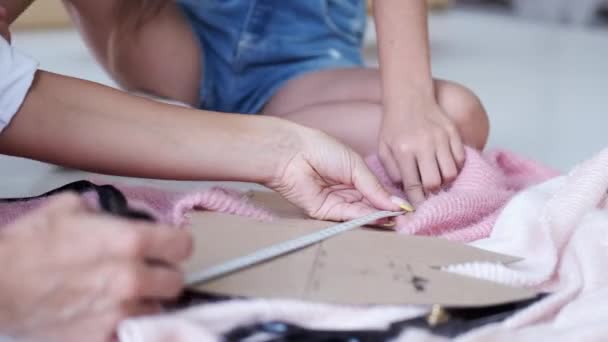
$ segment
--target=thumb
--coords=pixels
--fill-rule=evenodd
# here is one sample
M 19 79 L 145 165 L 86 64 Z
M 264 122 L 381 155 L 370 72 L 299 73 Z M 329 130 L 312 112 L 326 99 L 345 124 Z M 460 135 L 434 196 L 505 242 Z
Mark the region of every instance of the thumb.
M 329 211 L 324 219 L 328 220 L 337 221 L 346 221 L 356 219 L 377 212 L 378 210 L 372 207 L 362 203 L 344 203 L 334 207 Z

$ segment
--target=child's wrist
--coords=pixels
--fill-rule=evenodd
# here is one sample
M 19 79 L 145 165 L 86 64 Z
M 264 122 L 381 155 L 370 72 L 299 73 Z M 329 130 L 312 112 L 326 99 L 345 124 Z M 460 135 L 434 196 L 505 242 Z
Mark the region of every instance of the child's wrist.
M 384 107 L 384 115 L 390 117 L 396 116 L 413 118 L 426 115 L 429 112 L 437 105 L 436 98 L 430 96 L 426 96 L 418 93 L 418 95 L 408 94 L 394 101 L 386 100 Z
M 418 82 L 411 80 L 409 80 L 392 86 L 388 85 L 383 86 L 386 90 L 384 96 L 383 103 L 384 101 L 385 112 L 396 112 L 407 111 L 432 106 L 436 104 L 435 92 L 432 80 L 428 82 L 422 81 Z

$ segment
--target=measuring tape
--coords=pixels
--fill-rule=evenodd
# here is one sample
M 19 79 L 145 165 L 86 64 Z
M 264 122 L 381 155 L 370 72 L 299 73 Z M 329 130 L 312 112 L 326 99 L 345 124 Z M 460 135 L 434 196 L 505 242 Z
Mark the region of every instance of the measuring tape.
M 314 244 L 339 234 L 374 222 L 380 219 L 399 216 L 405 213 L 403 212 L 380 211 L 346 222 L 342 223 L 296 238 L 285 241 L 256 251 L 250 254 L 236 258 L 201 271 L 188 275 L 185 282 L 187 286 L 199 285 L 237 271 L 297 250 Z

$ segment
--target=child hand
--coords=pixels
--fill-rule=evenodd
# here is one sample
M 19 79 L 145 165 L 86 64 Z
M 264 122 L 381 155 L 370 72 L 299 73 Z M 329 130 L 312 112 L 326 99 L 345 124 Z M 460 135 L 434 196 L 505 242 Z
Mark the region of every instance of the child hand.
M 367 167 L 362 158 L 349 148 L 323 133 L 306 129 L 303 139 L 303 145 L 288 157 L 273 180 L 266 185 L 278 192 L 289 201 L 302 208 L 312 217 L 316 219 L 342 221 L 357 218 L 381 210 L 400 211 L 399 204 L 404 204 L 398 199 L 392 198 Z
M 450 182 L 457 176 L 458 170 L 464 163 L 464 147 L 458 129 L 452 121 L 443 111 L 434 100 L 413 105 L 413 109 L 406 113 L 388 112 L 384 116 L 379 138 L 379 156 L 392 180 L 403 183 L 404 190 L 409 200 L 415 205 L 423 201 L 426 193 L 437 191 L 442 185 Z

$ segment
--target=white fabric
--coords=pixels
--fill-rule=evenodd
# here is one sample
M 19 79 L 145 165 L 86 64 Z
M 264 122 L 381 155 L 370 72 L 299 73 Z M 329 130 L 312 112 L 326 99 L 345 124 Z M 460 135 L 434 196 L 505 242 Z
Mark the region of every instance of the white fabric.
M 15 50 L 4 38 L 0 36 L 0 131 L 4 129 L 10 122 L 14 115 L 18 112 L 33 81 L 38 64 L 35 60 Z

